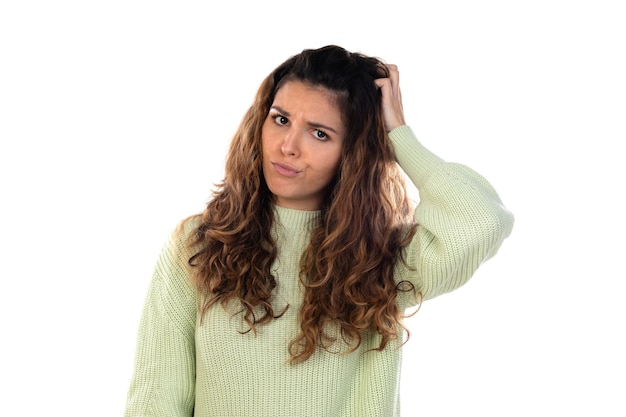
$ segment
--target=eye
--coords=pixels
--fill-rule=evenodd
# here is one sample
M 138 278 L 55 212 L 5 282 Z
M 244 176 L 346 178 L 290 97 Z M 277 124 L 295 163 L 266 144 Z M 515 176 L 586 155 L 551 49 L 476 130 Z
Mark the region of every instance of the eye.
M 288 123 L 288 119 L 284 116 L 280 115 L 274 115 L 273 117 L 276 124 L 281 125 L 285 125 Z
M 316 139 L 323 140 L 323 141 L 328 140 L 328 136 L 324 131 L 317 129 L 315 129 L 313 134 Z

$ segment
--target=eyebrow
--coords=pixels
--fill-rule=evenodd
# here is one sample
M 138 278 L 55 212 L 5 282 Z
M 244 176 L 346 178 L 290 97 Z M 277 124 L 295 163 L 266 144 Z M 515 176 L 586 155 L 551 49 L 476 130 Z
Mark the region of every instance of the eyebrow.
M 333 128 L 329 126 L 320 123 L 308 121 L 306 122 L 311 126 L 315 128 L 319 128 L 323 129 L 328 130 L 336 134 L 338 134 L 338 132 Z M 291 116 L 289 112 L 276 105 L 272 105 L 271 109 L 275 110 L 284 115 L 288 117 L 290 117 Z

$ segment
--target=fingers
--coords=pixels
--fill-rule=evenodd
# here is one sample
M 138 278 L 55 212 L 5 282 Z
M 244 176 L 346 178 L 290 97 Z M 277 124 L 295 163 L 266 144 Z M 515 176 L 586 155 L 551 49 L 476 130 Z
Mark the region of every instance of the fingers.
M 395 91 L 399 91 L 399 71 L 397 66 L 393 64 L 380 64 L 386 69 L 389 76 L 386 78 L 380 78 L 375 80 L 377 86 L 382 87 L 384 83 L 383 79 L 384 80 L 388 80 L 390 85 Z
M 399 72 L 397 66 L 392 64 L 386 64 L 385 66 L 388 71 L 389 76 L 386 78 L 375 79 L 375 84 L 380 88 L 382 96 L 382 104 L 386 130 L 390 131 L 397 127 L 405 124 L 402 102 L 401 92 L 399 84 Z
M 393 64 L 388 64 L 386 66 L 389 72 L 389 78 L 391 81 L 392 86 L 394 90 L 394 91 L 399 93 L 399 71 L 397 66 Z
M 386 66 L 389 71 L 389 78 L 391 82 L 391 90 L 393 97 L 397 99 L 401 108 L 402 105 L 402 98 L 400 86 L 399 81 L 400 76 L 399 71 L 397 65 L 390 64 Z

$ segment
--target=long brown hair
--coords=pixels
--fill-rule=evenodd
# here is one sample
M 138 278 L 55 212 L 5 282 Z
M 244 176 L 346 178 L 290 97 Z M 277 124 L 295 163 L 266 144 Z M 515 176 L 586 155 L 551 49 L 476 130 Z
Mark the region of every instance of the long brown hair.
M 384 349 L 389 342 L 398 338 L 403 315 L 395 299 L 400 291 L 416 291 L 410 284 L 395 282 L 394 267 L 402 258 L 402 250 L 415 232 L 403 176 L 396 165 L 392 146 L 383 124 L 380 94 L 373 80 L 389 76 L 381 60 L 331 45 L 295 55 L 276 68 L 262 83 L 251 106 L 245 115 L 231 143 L 226 162 L 225 175 L 202 214 L 199 226 L 191 236 L 190 244 L 195 254 L 188 260 L 194 271 L 197 287 L 203 297 L 201 315 L 218 302 L 225 306 L 230 301 L 239 300 L 243 317 L 251 330 L 280 316 L 284 311 L 276 311 L 270 300 L 277 281 L 270 271 L 277 254 L 277 244 L 271 236 L 273 221 L 273 197 L 263 178 L 261 143 L 262 128 L 277 91 L 286 80 L 296 80 L 322 87 L 336 93 L 343 120 L 347 128 L 339 171 L 329 190 L 309 244 L 301 258 L 301 281 L 304 287 L 304 298 L 300 313 L 300 332 L 289 345 L 292 363 L 307 360 L 319 346 L 326 348 L 335 342 L 337 333 L 354 350 L 360 345 L 363 332 L 371 331 L 380 334 L 379 350 Z M 338 333 L 328 331 L 333 326 Z

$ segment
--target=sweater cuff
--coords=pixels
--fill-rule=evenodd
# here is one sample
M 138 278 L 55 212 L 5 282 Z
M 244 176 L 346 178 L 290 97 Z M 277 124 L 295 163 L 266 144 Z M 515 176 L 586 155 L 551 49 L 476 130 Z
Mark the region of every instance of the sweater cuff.
M 427 176 L 445 162 L 445 161 L 424 147 L 418 140 L 409 126 L 405 125 L 396 128 L 389 132 L 389 136 L 393 144 L 396 159 L 401 167 L 418 189 L 423 184 Z

